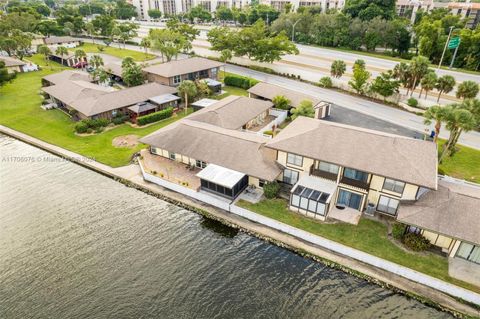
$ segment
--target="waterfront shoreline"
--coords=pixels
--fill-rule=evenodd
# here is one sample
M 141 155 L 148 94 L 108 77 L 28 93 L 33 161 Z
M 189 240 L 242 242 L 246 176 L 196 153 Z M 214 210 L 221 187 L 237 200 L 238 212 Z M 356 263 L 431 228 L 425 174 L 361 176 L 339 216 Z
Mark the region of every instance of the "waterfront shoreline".
M 429 287 L 423 285 L 389 272 L 364 263 L 347 256 L 329 251 L 295 237 L 282 232 L 254 222 L 234 214 L 219 209 L 177 193 L 155 184 L 144 181 L 138 166 L 134 165 L 118 168 L 113 168 L 86 158 L 78 154 L 2 126 L 0 126 L 0 132 L 34 146 L 107 176 L 128 186 L 135 188 L 173 204 L 198 213 L 232 227 L 237 228 L 247 233 L 293 251 L 301 255 L 323 263 L 331 267 L 337 268 L 354 275 L 414 298 L 424 303 L 442 310 L 450 312 L 457 316 L 465 313 L 475 316 L 480 316 L 479 309 L 457 300 L 456 298 Z

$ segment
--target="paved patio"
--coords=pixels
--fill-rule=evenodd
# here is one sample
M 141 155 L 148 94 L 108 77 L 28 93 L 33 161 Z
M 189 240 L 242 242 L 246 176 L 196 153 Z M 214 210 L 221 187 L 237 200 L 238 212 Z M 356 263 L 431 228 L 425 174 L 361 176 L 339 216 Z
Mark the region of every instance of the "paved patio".
M 333 206 L 328 214 L 328 218 L 332 218 L 343 222 L 348 223 L 355 225 L 359 223 L 362 213 L 358 210 L 347 207 L 340 209 L 335 206 Z
M 202 170 L 198 168 L 191 169 L 187 168 L 187 165 L 183 163 L 171 160 L 161 156 L 151 154 L 148 149 L 141 150 L 141 155 L 143 158 L 142 162 L 146 170 L 154 175 L 171 182 L 182 185 L 197 191 L 200 189 L 200 179 L 195 175 Z

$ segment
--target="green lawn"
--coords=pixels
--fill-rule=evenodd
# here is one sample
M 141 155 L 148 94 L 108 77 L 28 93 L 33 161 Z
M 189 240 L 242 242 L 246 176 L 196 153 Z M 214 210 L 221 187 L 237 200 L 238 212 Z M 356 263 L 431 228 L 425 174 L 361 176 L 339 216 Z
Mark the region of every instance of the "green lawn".
M 457 178 L 464 179 L 471 182 L 480 183 L 480 150 L 473 149 L 465 146 L 457 145 L 458 151 L 451 157 L 445 158 L 439 166 L 440 173 L 448 175 Z M 439 150 L 441 150 L 441 146 L 446 140 L 441 140 L 439 144 Z
M 230 86 L 225 86 L 221 89 L 227 92 L 220 95 L 214 96 L 211 98 L 216 99 L 220 100 L 230 95 L 247 96 L 248 96 L 248 92 L 244 89 L 236 87 Z
M 50 66 L 45 66 L 41 56 L 36 55 L 29 59 L 43 65 L 43 70 L 36 72 L 20 73 L 14 81 L 0 88 L 0 124 L 1 124 L 47 142 L 93 158 L 98 161 L 111 166 L 116 167 L 128 164 L 132 154 L 145 146 L 140 144 L 135 148 L 118 148 L 111 145 L 114 137 L 130 134 L 144 136 L 183 117 L 184 111 L 179 115 L 144 128 L 133 128 L 125 123 L 113 129 L 94 135 L 81 137 L 74 134 L 74 124 L 66 114 L 58 110 L 45 111 L 39 107 L 42 99 L 39 94 L 41 86 L 41 78 L 46 75 L 57 72 L 64 68 L 57 63 L 49 62 Z
M 480 288 L 448 276 L 448 262 L 446 258 L 430 253 L 414 253 L 407 252 L 395 245 L 387 236 L 387 226 L 383 223 L 363 218 L 357 226 L 343 223 L 333 224 L 328 224 L 315 221 L 288 210 L 287 201 L 282 199 L 267 200 L 267 199 L 255 204 L 250 203 L 243 200 L 238 201 L 238 205 L 270 218 L 323 237 L 393 262 L 424 273 L 429 275 L 480 293 Z
M 83 50 L 87 53 L 102 53 L 107 54 L 121 58 L 124 58 L 128 56 L 132 57 L 135 61 L 144 61 L 149 60 L 155 58 L 155 56 L 151 54 L 147 54 L 147 55 L 143 52 L 135 51 L 127 49 L 121 49 L 117 47 L 112 47 L 113 44 L 108 47 L 102 45 L 105 51 L 100 52 L 98 49 L 98 44 L 88 43 L 84 43 L 79 48 Z

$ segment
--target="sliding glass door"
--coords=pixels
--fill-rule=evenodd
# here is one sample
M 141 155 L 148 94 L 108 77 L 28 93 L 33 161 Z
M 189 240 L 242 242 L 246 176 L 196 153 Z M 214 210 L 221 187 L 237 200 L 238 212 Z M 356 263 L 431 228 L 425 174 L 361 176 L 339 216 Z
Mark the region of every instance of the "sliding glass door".
M 343 189 L 339 189 L 339 193 L 338 197 L 337 204 L 342 204 L 348 207 L 360 210 L 361 205 L 363 197 L 362 195 L 348 191 Z

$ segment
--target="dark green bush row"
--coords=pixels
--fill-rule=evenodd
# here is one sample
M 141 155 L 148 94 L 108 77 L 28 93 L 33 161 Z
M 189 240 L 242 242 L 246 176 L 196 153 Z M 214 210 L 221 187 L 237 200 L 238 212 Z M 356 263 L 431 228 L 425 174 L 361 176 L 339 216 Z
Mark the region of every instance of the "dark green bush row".
M 266 73 L 271 74 L 276 74 L 276 73 L 273 69 L 266 67 L 254 65 L 250 65 L 249 67 L 250 69 Z
M 119 113 L 119 114 L 112 119 L 112 122 L 116 125 L 122 124 L 123 123 L 129 119 L 129 116 L 124 114 Z
M 165 119 L 171 117 L 173 114 L 173 109 L 174 108 L 170 107 L 169 108 L 153 113 L 143 116 L 137 118 L 137 122 L 139 125 L 143 125 L 151 123 Z
M 264 184 L 263 188 L 264 192 L 264 196 L 268 199 L 272 199 L 276 197 L 277 197 L 278 193 L 280 189 L 280 185 L 276 182 L 268 182 Z
M 224 79 L 224 81 L 225 85 L 237 87 L 245 89 L 248 89 L 258 83 L 258 81 L 252 78 L 236 75 L 226 75 Z
M 78 122 L 75 126 L 75 131 L 78 133 L 86 133 L 93 130 L 98 131 L 100 131 L 110 123 L 107 119 L 85 119 Z

